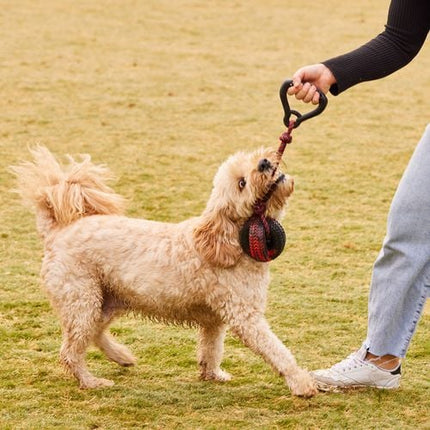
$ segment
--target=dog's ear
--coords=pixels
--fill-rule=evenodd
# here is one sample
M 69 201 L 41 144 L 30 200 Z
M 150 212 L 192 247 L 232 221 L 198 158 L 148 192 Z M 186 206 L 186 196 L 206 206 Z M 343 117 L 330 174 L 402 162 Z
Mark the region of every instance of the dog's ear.
M 203 214 L 201 222 L 194 231 L 194 239 L 196 249 L 202 257 L 212 265 L 225 268 L 230 267 L 236 264 L 242 253 L 238 238 L 239 233 L 238 228 L 234 222 L 230 220 L 226 210 L 220 210 L 215 213 Z

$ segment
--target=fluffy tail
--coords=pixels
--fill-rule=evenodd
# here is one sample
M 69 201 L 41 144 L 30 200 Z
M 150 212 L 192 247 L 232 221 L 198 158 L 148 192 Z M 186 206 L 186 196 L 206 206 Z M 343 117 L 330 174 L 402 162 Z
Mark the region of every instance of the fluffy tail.
M 47 148 L 40 146 L 30 151 L 33 156 L 33 162 L 23 162 L 19 165 L 11 167 L 12 172 L 16 175 L 18 184 L 17 192 L 21 195 L 26 205 L 35 208 L 36 212 L 38 230 L 42 237 L 46 236 L 51 229 L 63 227 L 72 223 L 81 217 L 99 214 L 123 214 L 125 200 L 106 185 L 106 181 L 111 179 L 111 174 L 105 166 L 93 164 L 89 155 L 82 155 L 80 162 L 67 155 L 68 165 L 62 167 Z

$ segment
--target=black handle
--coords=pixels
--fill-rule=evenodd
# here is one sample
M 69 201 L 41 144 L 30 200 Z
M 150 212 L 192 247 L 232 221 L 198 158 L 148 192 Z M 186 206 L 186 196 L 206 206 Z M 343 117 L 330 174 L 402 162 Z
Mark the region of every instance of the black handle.
M 297 128 L 302 122 L 318 115 L 323 112 L 327 105 L 328 101 L 326 96 L 321 90 L 317 89 L 320 96 L 318 106 L 313 110 L 304 114 L 302 114 L 295 110 L 291 109 L 288 102 L 287 91 L 293 84 L 293 80 L 286 80 L 282 85 L 280 89 L 280 96 L 284 111 L 285 115 L 284 116 L 283 121 L 286 127 L 290 126 L 289 125 L 291 113 L 296 116 L 294 128 Z

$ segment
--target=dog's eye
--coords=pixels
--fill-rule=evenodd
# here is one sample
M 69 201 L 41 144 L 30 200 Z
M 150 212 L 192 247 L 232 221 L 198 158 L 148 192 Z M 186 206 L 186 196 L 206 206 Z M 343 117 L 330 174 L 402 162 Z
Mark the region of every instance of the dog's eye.
M 242 190 L 243 190 L 246 185 L 246 181 L 245 178 L 241 178 L 238 183 L 239 189 Z

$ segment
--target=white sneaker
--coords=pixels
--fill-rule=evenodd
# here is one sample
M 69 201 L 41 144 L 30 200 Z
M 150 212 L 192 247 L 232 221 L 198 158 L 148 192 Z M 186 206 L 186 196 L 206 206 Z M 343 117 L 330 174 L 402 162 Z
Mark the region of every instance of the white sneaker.
M 318 389 L 322 391 L 330 391 L 343 388 L 373 387 L 383 389 L 394 389 L 399 387 L 401 375 L 401 364 L 394 370 L 386 370 L 376 366 L 370 361 L 364 360 L 367 350 L 362 347 L 357 351 L 348 356 L 347 358 L 328 369 L 322 369 L 311 372 L 311 374 L 316 381 Z

